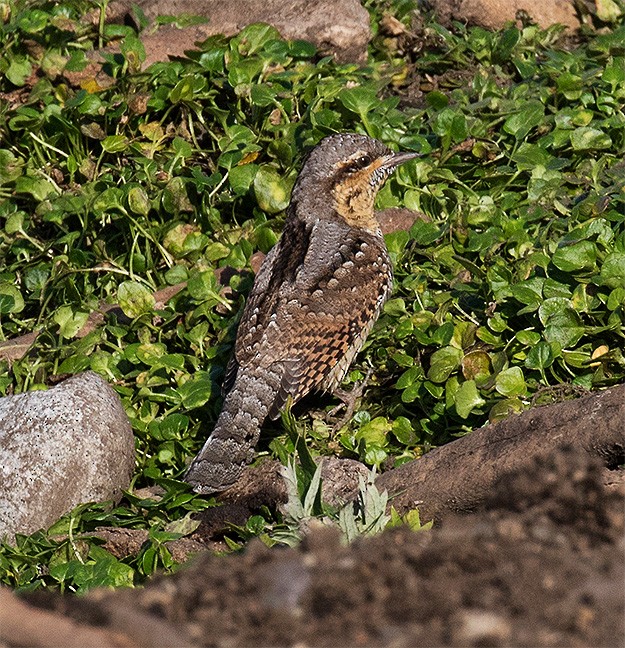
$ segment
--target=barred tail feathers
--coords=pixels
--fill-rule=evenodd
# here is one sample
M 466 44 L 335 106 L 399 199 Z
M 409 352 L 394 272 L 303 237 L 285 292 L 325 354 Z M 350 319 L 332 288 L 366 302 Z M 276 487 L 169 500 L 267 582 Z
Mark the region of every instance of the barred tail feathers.
M 191 464 L 183 479 L 191 484 L 195 491 L 202 494 L 210 494 L 223 491 L 233 485 L 239 478 L 246 464 L 250 462 L 254 456 L 254 449 L 260 434 L 260 429 L 277 395 L 280 382 L 280 375 L 273 367 L 251 370 L 240 368 L 237 374 L 234 385 L 225 397 L 223 407 L 213 432 Z

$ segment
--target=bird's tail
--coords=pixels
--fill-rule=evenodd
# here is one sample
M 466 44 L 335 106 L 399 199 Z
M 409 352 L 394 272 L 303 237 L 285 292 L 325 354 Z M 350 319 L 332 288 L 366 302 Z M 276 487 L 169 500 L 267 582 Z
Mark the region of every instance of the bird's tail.
M 280 380 L 277 374 L 266 369 L 249 370 L 240 368 L 233 386 L 226 396 L 222 409 L 213 432 L 191 464 L 183 479 L 191 484 L 195 491 L 202 494 L 210 494 L 222 491 L 233 485 L 238 479 L 247 463 L 251 461 L 254 455 L 254 449 L 260 434 L 260 428 L 278 392 Z

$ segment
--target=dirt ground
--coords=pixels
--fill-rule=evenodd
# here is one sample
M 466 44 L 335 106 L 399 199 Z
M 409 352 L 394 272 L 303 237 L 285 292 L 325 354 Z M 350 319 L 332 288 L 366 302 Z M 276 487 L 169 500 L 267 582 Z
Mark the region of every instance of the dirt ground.
M 401 527 L 344 548 L 333 529 L 315 528 L 298 549 L 268 549 L 258 540 L 242 554 L 225 557 L 205 553 L 173 576 L 156 578 L 145 589 L 91 594 L 83 598 L 64 598 L 33 593 L 27 601 L 77 621 L 125 635 L 122 645 L 261 646 L 493 646 L 624 646 L 624 487 L 618 471 L 613 471 L 615 484 L 607 486 L 602 462 L 581 451 L 565 447 L 534 463 L 532 469 L 506 476 L 480 510 L 468 515 L 450 514 L 432 530 L 416 533 Z

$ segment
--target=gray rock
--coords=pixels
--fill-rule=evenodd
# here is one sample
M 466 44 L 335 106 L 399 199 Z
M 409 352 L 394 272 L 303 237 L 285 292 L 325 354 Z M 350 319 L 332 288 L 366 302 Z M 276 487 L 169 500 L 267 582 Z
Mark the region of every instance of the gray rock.
M 14 533 L 30 533 L 49 526 L 79 503 L 118 499 L 123 489 L 128 487 L 134 466 L 134 440 L 129 420 L 116 393 L 101 377 L 91 371 L 74 376 L 48 391 L 34 391 L 0 399 L 0 538 L 7 536 L 9 541 Z

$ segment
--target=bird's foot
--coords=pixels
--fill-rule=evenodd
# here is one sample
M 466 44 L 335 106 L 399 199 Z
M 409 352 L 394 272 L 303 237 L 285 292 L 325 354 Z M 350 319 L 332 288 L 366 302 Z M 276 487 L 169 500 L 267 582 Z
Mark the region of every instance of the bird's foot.
M 373 372 L 373 368 L 369 367 L 365 376 L 361 381 L 355 384 L 349 391 L 338 387 L 333 390 L 332 394 L 342 401 L 326 414 L 326 419 L 330 421 L 335 418 L 340 411 L 345 407 L 345 412 L 342 417 L 333 423 L 333 431 L 336 432 L 342 428 L 353 416 L 357 401 L 361 398 Z

